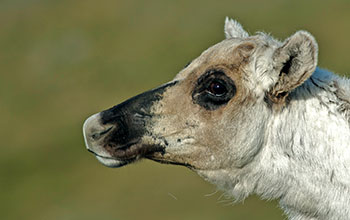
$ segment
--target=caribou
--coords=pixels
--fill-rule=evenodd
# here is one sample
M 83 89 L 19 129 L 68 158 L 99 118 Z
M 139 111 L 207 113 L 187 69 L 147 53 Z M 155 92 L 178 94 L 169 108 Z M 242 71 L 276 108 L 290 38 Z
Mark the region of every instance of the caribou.
M 288 217 L 293 220 L 330 219 L 350 219 L 350 81 L 323 69 L 317 67 L 318 46 L 314 37 L 306 31 L 298 31 L 282 42 L 265 33 L 260 32 L 250 36 L 237 21 L 226 18 L 224 31 L 227 38 L 206 50 L 177 74 L 174 79 L 152 90 L 147 91 L 111 108 L 93 115 L 86 120 L 83 127 L 84 137 L 87 149 L 103 164 L 109 167 L 121 167 L 144 158 L 167 164 L 181 165 L 190 169 L 231 196 L 238 202 L 255 193 L 263 199 L 277 199 Z

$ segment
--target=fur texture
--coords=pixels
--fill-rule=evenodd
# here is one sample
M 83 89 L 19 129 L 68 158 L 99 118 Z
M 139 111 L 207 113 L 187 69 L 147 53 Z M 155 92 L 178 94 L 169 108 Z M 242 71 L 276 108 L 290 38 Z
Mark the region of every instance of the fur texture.
M 348 101 L 341 100 L 337 94 L 345 91 L 335 86 L 344 80 L 324 70 L 317 69 L 309 80 L 292 92 L 288 106 L 277 113 L 271 112 L 263 135 L 264 139 L 261 150 L 251 163 L 241 169 L 226 169 L 219 172 L 213 171 L 201 171 L 201 175 L 218 186 L 238 200 L 242 200 L 251 194 L 257 194 L 266 199 L 279 199 L 281 206 L 291 219 L 349 219 L 350 215 L 349 205 L 350 201 L 350 153 L 349 116 L 341 110 L 341 106 L 349 105 Z
M 87 147 L 103 164 L 113 167 L 119 167 L 145 157 L 156 161 L 187 166 L 208 181 L 216 185 L 238 201 L 242 201 L 251 194 L 256 194 L 265 199 L 278 199 L 289 218 L 293 220 L 316 219 L 350 219 L 350 81 L 325 70 L 317 68 L 317 60 L 318 46 L 313 36 L 305 31 L 298 31 L 282 43 L 263 32 L 250 37 L 238 22 L 227 18 L 225 24 L 226 39 L 208 49 L 181 71 L 171 82 L 171 86 L 163 86 L 161 90 L 152 90 L 105 111 L 102 115 L 107 115 L 113 119 L 113 123 L 103 122 L 100 112 L 87 120 L 84 126 L 84 135 Z M 212 73 L 211 77 L 224 76 L 215 80 L 230 85 L 234 90 L 229 100 L 211 108 L 202 108 L 216 103 L 201 103 L 212 99 L 211 88 L 206 86 L 204 78 Z M 133 135 L 132 141 L 121 135 L 132 130 L 130 126 L 141 126 L 143 132 Z M 200 102 L 193 99 L 204 95 Z M 138 108 L 131 106 L 138 102 Z M 152 103 L 141 100 L 152 100 Z

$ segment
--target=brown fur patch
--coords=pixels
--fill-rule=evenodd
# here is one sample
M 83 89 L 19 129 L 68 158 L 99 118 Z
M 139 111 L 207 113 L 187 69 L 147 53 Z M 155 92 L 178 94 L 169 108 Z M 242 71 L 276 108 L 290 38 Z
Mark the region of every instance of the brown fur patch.
M 249 94 L 242 81 L 246 66 L 250 62 L 250 57 L 256 46 L 251 42 L 245 42 L 234 47 L 230 50 L 222 50 L 226 47 L 214 47 L 195 60 L 181 73 L 182 77 L 176 85 L 170 88 L 163 94 L 163 98 L 153 107 L 152 113 L 158 117 L 152 128 L 153 132 L 158 135 L 174 141 L 190 136 L 195 137 L 192 149 L 188 152 L 168 153 L 170 149 L 164 154 L 157 153 L 152 156 L 154 160 L 172 163 L 179 163 L 194 167 L 197 169 L 207 169 L 208 163 L 212 155 L 222 154 L 222 150 L 228 143 L 230 137 L 226 138 L 221 135 L 228 132 L 226 124 L 229 121 L 235 121 L 237 117 L 242 119 L 241 115 L 245 106 L 254 105 L 254 98 Z M 196 85 L 198 78 L 203 74 L 212 69 L 219 70 L 223 72 L 232 79 L 236 87 L 236 94 L 227 104 L 215 110 L 210 111 L 193 102 L 191 95 Z M 225 161 L 220 161 L 218 165 L 210 164 L 211 168 L 219 168 L 224 166 Z

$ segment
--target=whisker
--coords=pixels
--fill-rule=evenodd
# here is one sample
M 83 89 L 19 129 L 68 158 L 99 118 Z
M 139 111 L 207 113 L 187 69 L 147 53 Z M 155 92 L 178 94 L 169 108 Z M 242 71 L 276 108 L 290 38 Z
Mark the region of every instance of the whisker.
M 170 193 L 167 194 L 175 200 L 178 200 L 177 197 Z
M 207 194 L 203 195 L 206 197 L 209 197 L 215 195 L 218 191 L 219 190 L 215 190 L 214 192 Z

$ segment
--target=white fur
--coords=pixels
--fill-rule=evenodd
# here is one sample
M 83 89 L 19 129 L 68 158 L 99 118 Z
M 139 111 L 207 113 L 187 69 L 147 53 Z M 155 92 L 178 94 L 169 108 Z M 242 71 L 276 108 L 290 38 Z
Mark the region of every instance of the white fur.
M 342 79 L 325 70 L 317 69 L 309 80 L 299 87 L 291 94 L 292 99 L 288 107 L 277 114 L 272 114 L 262 109 L 257 114 L 270 114 L 265 132 L 261 134 L 264 140 L 261 150 L 252 162 L 243 168 L 235 168 L 211 171 L 199 171 L 198 173 L 211 182 L 215 184 L 239 201 L 251 194 L 257 194 L 266 199 L 280 199 L 280 205 L 286 212 L 290 219 L 350 219 L 350 131 L 348 119 L 338 109 L 344 102 L 337 97 L 338 90 L 349 89 L 349 80 Z M 344 88 L 336 88 L 335 84 L 342 85 Z M 342 91 L 349 96 L 350 90 Z
M 296 88 L 290 91 L 288 103 L 277 112 L 263 106 L 263 94 L 274 86 L 279 79 L 278 74 L 273 74 L 276 64 L 273 60 L 276 49 L 284 45 L 266 34 L 260 34 L 259 38 L 263 40 L 266 46 L 260 51 L 256 51 L 246 72 L 245 85 L 260 98 L 255 107 L 246 114 L 255 123 L 238 125 L 248 134 L 239 134 L 231 144 L 235 155 L 244 155 L 248 149 L 259 149 L 250 162 L 240 167 L 234 166 L 217 170 L 198 170 L 200 175 L 234 197 L 237 201 L 241 201 L 251 194 L 256 194 L 265 199 L 279 199 L 281 206 L 285 211 L 289 219 L 295 220 L 314 219 L 325 219 L 343 220 L 350 219 L 350 80 L 339 77 L 328 71 L 318 68 L 312 71 L 317 64 L 317 45 L 312 35 L 306 32 L 297 32 L 295 40 L 299 56 L 295 71 L 297 77 L 301 76 L 300 72 L 311 71 L 308 79 Z M 227 38 L 234 37 L 247 37 L 242 27 L 236 22 L 226 18 L 225 32 Z M 315 57 L 310 56 L 312 52 L 316 53 Z M 285 41 L 287 45 L 292 37 Z
M 247 38 L 249 35 L 243 28 L 241 24 L 234 20 L 227 17 L 226 16 L 225 23 L 225 27 L 224 29 L 225 35 L 227 39 L 232 38 Z
M 257 46 L 249 64 L 244 71 L 244 84 L 257 98 L 257 103 L 245 109 L 240 121 L 232 125 L 228 124 L 234 134 L 231 142 L 226 149 L 226 158 L 216 159 L 233 161 L 231 166 L 218 169 L 210 169 L 196 170 L 200 175 L 234 197 L 237 201 L 241 201 L 251 194 L 256 194 L 265 199 L 279 199 L 281 206 L 291 220 L 314 219 L 350 219 L 350 81 L 339 77 L 328 71 L 316 68 L 318 46 L 312 35 L 304 31 L 299 31 L 282 43 L 263 33 L 249 37 L 247 33 L 239 23 L 231 19 L 226 18 L 225 25 L 225 33 L 227 40 L 206 51 L 210 51 L 230 45 L 234 45 L 245 40 L 256 42 Z M 266 106 L 264 94 L 274 89 L 289 92 L 288 103 L 277 111 Z M 296 62 L 292 63 L 290 72 L 281 79 L 280 71 L 291 56 L 295 57 Z

